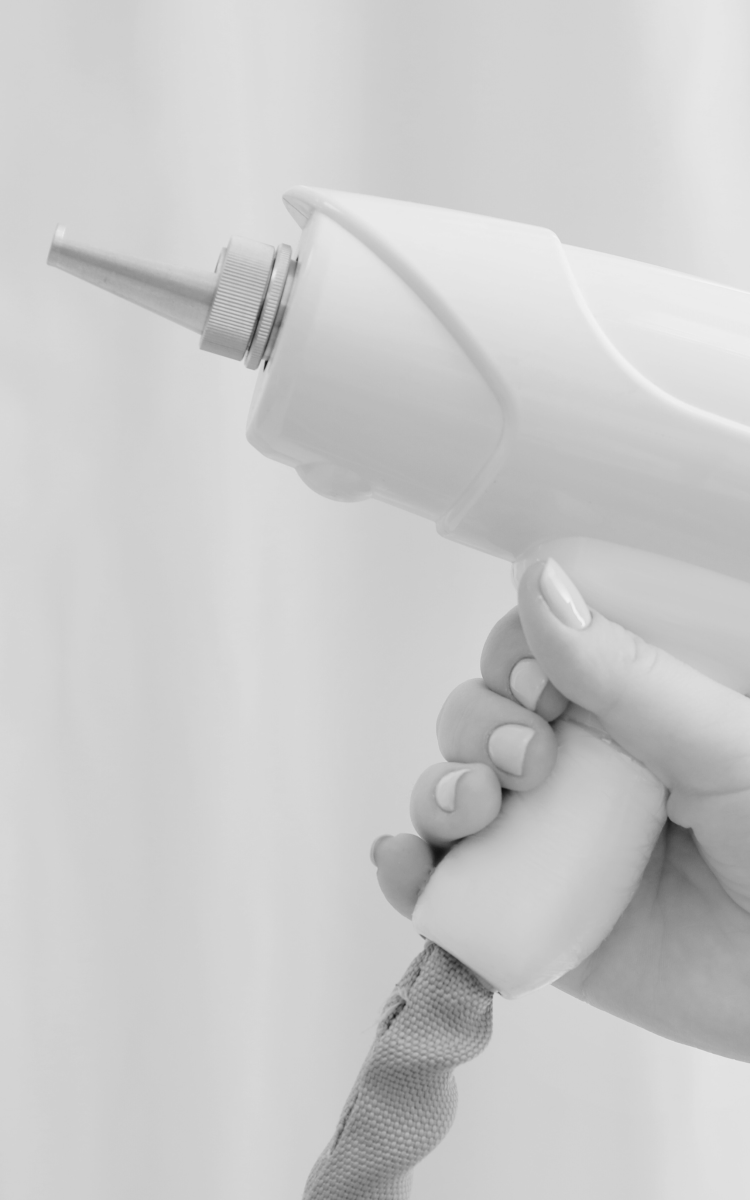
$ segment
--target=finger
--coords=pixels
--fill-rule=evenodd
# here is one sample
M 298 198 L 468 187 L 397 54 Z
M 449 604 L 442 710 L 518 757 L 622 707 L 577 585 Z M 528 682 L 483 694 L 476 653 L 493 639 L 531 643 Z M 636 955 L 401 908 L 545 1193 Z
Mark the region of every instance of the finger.
M 377 839 L 371 849 L 371 859 L 377 869 L 377 879 L 382 892 L 390 904 L 405 917 L 410 918 L 418 898 L 434 868 L 436 860 L 432 850 L 425 841 L 413 834 L 400 834 L 395 836 L 385 835 Z
M 594 713 L 616 742 L 651 769 L 667 787 L 700 795 L 740 791 L 750 785 L 750 702 L 737 693 L 713 681 L 600 614 L 591 613 L 577 589 L 558 564 L 533 563 L 524 574 L 519 589 L 519 612 L 527 642 L 540 665 L 559 690 L 580 706 Z
M 493 628 L 483 648 L 481 659 L 481 673 L 486 686 L 499 694 L 516 701 L 550 722 L 558 718 L 567 707 L 568 701 L 547 677 L 531 653 L 522 627 L 518 610 L 513 609 L 502 617 Z
M 437 734 L 441 753 L 450 763 L 484 763 L 495 770 L 503 787 L 516 791 L 525 791 L 534 788 L 548 776 L 556 758 L 556 741 L 549 724 L 536 714 L 487 688 L 481 680 L 471 680 L 452 691 L 438 717 Z
M 498 816 L 502 801 L 502 789 L 495 771 L 483 763 L 469 765 L 445 762 L 428 767 L 416 782 L 411 799 L 411 819 L 417 833 L 431 845 L 443 848 L 486 827 Z

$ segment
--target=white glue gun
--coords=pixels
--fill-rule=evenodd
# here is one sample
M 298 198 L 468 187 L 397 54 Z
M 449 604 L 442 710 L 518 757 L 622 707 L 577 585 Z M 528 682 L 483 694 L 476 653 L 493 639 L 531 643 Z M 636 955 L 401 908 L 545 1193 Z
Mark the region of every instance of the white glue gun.
M 750 693 L 750 294 L 661 268 L 564 245 L 546 229 L 420 205 L 299 186 L 283 198 L 302 230 L 297 251 L 232 237 L 214 273 L 181 272 L 104 254 L 55 235 L 49 262 L 199 332 L 202 347 L 260 368 L 246 435 L 262 453 L 293 466 L 307 485 L 332 498 L 351 500 L 372 496 L 432 518 L 441 534 L 516 563 L 517 578 L 529 561 L 554 555 L 595 609 L 729 687 Z M 552 981 L 576 966 L 601 943 L 630 901 L 665 820 L 665 787 L 611 741 L 579 709 L 557 721 L 558 761 L 549 779 L 534 792 L 507 796 L 493 825 L 453 847 L 434 872 L 413 914 L 416 928 L 510 997 Z

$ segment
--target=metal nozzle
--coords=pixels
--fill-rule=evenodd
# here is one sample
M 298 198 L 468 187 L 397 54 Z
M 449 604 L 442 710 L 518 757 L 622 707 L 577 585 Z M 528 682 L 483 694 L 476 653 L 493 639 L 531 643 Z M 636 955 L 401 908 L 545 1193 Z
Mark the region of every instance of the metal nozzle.
M 47 260 L 49 265 L 59 268 L 201 334 L 206 323 L 217 288 L 218 276 L 214 273 L 184 271 L 100 251 L 69 239 L 63 226 L 57 226 Z
M 245 358 L 248 366 L 255 369 L 268 353 L 287 280 L 291 275 L 291 249 L 283 244 L 275 251 L 273 246 L 237 237 L 232 238 L 220 258 L 216 272 L 184 271 L 100 251 L 69 239 L 63 226 L 57 226 L 47 260 L 49 265 L 57 267 L 201 334 L 201 348 L 235 359 Z

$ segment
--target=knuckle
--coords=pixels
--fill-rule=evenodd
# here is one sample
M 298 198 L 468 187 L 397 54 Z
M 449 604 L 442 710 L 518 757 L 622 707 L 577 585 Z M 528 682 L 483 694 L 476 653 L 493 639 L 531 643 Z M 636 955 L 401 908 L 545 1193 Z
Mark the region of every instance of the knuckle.
M 486 639 L 480 658 L 480 669 L 483 680 L 490 687 L 494 686 L 498 680 L 503 681 L 507 678 L 509 659 L 528 650 L 517 607 L 505 614 L 495 625 Z
M 662 655 L 658 649 L 633 632 L 617 626 L 619 632 L 614 647 L 614 652 L 607 671 L 607 679 L 603 686 L 604 700 L 603 711 L 608 712 L 627 700 L 634 689 L 638 689 L 658 672 Z
M 438 743 L 441 752 L 447 759 L 451 757 L 450 749 L 460 743 L 462 731 L 470 721 L 478 692 L 484 688 L 482 681 L 474 679 L 464 682 L 451 692 L 440 710 L 436 723 L 436 731 Z
M 654 675 L 658 669 L 661 653 L 657 648 L 645 641 L 638 635 L 630 633 L 626 640 L 627 646 L 625 677 L 628 682 L 635 678 L 640 681 Z

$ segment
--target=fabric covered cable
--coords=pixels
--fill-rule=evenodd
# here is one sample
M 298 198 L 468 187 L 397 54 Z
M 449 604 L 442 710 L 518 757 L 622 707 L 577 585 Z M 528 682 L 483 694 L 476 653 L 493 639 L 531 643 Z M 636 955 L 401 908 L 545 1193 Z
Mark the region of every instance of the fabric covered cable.
M 457 1093 L 453 1069 L 481 1053 L 491 1037 L 493 995 L 466 966 L 429 941 L 405 972 L 383 1010 L 372 1047 L 347 1100 L 332 1139 L 315 1164 L 306 1184 L 303 1200 L 405 1200 L 410 1194 L 414 1166 L 435 1148 L 450 1129 L 457 1108 Z

